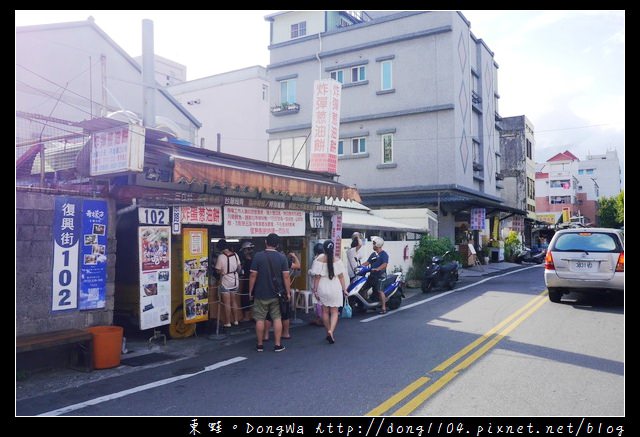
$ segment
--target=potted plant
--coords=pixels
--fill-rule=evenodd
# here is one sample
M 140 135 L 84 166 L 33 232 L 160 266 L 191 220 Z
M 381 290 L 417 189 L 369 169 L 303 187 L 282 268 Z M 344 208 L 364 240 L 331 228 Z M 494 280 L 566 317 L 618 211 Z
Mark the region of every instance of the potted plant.
M 484 263 L 482 264 L 489 264 L 490 260 L 491 251 L 491 247 L 487 244 L 486 245 L 482 247 L 481 252 L 483 259 Z

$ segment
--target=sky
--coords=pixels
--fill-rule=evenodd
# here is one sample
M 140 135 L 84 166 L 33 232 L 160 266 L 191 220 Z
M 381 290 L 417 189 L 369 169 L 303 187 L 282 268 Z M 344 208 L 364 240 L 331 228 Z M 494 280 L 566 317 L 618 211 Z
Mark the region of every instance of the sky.
M 581 160 L 589 154 L 600 154 L 616 149 L 624 171 L 625 108 L 625 11 L 480 11 L 462 10 L 463 15 L 470 21 L 472 34 L 484 41 L 493 52 L 498 68 L 499 114 L 503 117 L 525 115 L 534 126 L 536 143 L 535 161 L 541 162 L 564 150 L 569 150 Z M 190 80 L 256 65 L 268 66 L 269 24 L 263 17 L 276 11 L 232 11 L 228 10 L 186 11 L 105 11 L 97 10 L 59 11 L 15 10 L 16 26 L 86 20 L 91 15 L 95 23 L 131 56 L 141 56 L 142 19 L 151 19 L 154 23 L 154 48 L 156 54 L 187 66 L 187 79 Z

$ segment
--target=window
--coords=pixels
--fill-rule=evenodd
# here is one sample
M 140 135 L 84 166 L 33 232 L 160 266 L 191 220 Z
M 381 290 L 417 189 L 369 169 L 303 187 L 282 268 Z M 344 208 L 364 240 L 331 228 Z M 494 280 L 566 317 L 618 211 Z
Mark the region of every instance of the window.
M 480 143 L 474 140 L 473 143 L 473 163 L 476 163 L 481 164 L 482 162 L 482 155 L 480 145 Z
M 341 83 L 344 83 L 344 71 L 342 70 L 331 71 L 331 78 Z
M 526 139 L 526 154 L 527 158 L 532 159 L 532 144 L 530 140 Z
M 284 80 L 280 82 L 281 98 L 280 102 L 283 104 L 292 103 L 296 103 L 296 79 L 291 79 L 289 80 Z
M 527 197 L 530 199 L 535 200 L 535 182 L 532 178 L 527 178 Z
M 344 155 L 344 140 L 339 140 L 338 142 L 338 146 L 337 153 L 339 156 Z
M 382 163 L 384 164 L 393 162 L 393 134 L 386 134 L 382 136 Z
M 359 66 L 351 68 L 351 81 L 352 83 L 365 81 L 366 79 L 366 67 L 364 66 Z
M 500 155 L 496 153 L 495 155 L 496 163 L 496 173 L 500 173 L 501 171 L 501 157 Z
M 388 60 L 381 63 L 381 90 L 388 90 L 392 89 L 392 61 Z
M 359 138 L 355 138 L 351 139 L 352 147 L 352 153 L 355 154 L 366 153 L 366 139 L 363 137 Z
M 551 199 L 550 203 L 553 204 L 570 204 L 571 202 L 571 197 L 569 196 L 552 196 Z
M 291 26 L 291 38 L 296 38 L 301 37 L 306 35 L 306 21 L 304 21 L 299 23 L 293 24 Z
M 267 100 L 268 94 L 268 86 L 263 84 L 262 87 L 262 100 L 265 101 Z
M 578 172 L 579 175 L 583 175 L 585 172 L 585 170 L 583 169 L 579 169 Z
M 550 183 L 550 188 L 560 188 L 569 189 L 570 187 L 570 181 L 568 180 L 552 180 Z

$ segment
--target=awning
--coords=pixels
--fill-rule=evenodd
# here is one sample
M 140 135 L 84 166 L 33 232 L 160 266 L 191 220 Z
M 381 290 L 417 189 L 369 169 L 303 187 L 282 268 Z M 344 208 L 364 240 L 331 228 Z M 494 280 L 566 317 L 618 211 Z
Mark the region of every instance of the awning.
M 370 214 L 366 213 L 348 211 L 342 210 L 342 224 L 343 228 L 352 228 L 366 230 L 381 230 L 386 231 L 409 232 L 423 233 L 427 231 L 426 229 L 416 227 Z
M 291 175 L 281 174 L 266 167 L 262 169 L 253 169 L 231 164 L 210 161 L 206 159 L 183 157 L 185 156 L 172 155 L 173 165 L 173 182 L 179 182 L 208 184 L 216 187 L 272 193 L 274 194 L 307 197 L 335 197 L 350 200 L 360 201 L 360 197 L 356 189 L 331 181 L 321 179 L 322 175 L 317 175 L 305 170 L 299 170 L 300 175 Z

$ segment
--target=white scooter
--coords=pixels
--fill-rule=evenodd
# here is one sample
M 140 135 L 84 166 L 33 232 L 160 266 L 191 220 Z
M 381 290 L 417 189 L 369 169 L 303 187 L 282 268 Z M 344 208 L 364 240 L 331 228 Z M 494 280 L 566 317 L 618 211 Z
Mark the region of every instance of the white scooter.
M 355 270 L 355 276 L 347 288 L 349 303 L 352 308 L 357 312 L 363 313 L 367 311 L 376 309 L 381 306 L 379 299 L 378 293 L 373 293 L 372 287 L 364 291 L 362 289 L 367 280 L 371 270 L 371 266 L 362 266 L 358 265 Z M 394 310 L 401 306 L 403 295 L 402 287 L 404 280 L 402 272 L 396 272 L 382 280 L 381 288 L 380 289 L 384 291 L 387 310 Z

